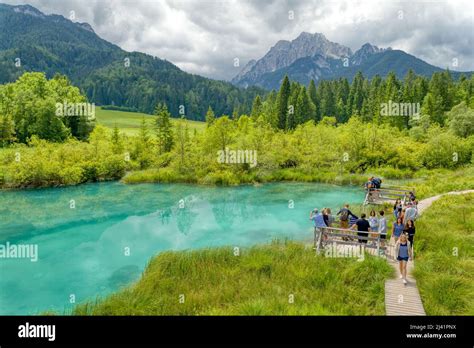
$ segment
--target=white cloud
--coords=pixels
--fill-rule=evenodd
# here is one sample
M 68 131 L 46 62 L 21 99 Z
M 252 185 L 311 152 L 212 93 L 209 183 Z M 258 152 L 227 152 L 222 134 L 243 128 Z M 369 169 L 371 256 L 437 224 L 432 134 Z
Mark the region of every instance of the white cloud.
M 323 33 L 328 39 L 350 47 L 354 51 L 367 42 L 383 47 L 391 46 L 405 51 L 440 67 L 451 66 L 452 59 L 457 58 L 459 62 L 458 70 L 474 70 L 474 23 L 473 6 L 470 0 L 452 1 L 339 1 L 317 0 L 296 1 L 230 0 L 166 0 L 156 1 L 144 0 L 132 1 L 110 0 L 30 0 L 29 3 L 47 14 L 56 13 L 69 17 L 70 11 L 75 11 L 77 21 L 88 22 L 101 37 L 129 51 L 142 51 L 168 60 L 187 71 L 219 79 L 231 79 L 240 69 L 233 66 L 234 58 L 240 58 L 240 67 L 244 66 L 248 60 L 261 58 L 279 39 L 295 39 L 302 31 Z M 7 3 L 18 4 L 23 2 L 15 0 L 6 0 Z M 294 19 L 290 20 L 289 11 L 293 11 Z

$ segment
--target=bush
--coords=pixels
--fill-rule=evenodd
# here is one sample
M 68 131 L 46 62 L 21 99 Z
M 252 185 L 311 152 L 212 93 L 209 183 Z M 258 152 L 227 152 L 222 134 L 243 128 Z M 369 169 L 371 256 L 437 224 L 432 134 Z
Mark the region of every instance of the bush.
M 200 180 L 199 183 L 210 185 L 238 185 L 240 182 L 239 178 L 233 173 L 229 171 L 219 171 L 211 173 L 210 173 Z

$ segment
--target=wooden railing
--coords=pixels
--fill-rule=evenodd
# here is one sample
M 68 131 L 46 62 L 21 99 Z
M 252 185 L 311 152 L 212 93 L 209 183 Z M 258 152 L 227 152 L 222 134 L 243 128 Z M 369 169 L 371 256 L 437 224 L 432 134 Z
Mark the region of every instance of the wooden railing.
M 332 227 L 315 228 L 314 242 L 316 251 L 318 254 L 328 245 L 334 243 L 341 245 L 364 246 L 364 248 L 374 249 L 379 257 L 381 249 L 384 256 L 391 257 L 391 250 L 388 239 L 381 239 L 381 232 L 370 232 Z
M 388 185 L 384 185 L 383 187 L 376 189 L 368 189 L 364 200 L 364 205 L 371 204 L 379 204 L 385 202 L 390 202 L 398 199 L 402 200 L 405 205 L 409 202 L 410 192 L 416 193 L 414 188 L 398 186 Z

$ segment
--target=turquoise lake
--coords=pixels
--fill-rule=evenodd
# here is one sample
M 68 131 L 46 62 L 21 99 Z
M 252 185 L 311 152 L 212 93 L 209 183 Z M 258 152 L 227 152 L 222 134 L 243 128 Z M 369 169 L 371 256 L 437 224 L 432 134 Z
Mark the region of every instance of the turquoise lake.
M 29 244 L 38 246 L 38 260 L 34 262 L 25 258 L 0 258 L 0 314 L 36 314 L 52 309 L 60 314 L 70 312 L 72 305 L 69 300 L 75 296 L 76 304 L 106 295 L 138 279 L 151 257 L 163 251 L 222 246 L 241 247 L 270 242 L 274 239 L 311 240 L 313 235 L 308 213 L 314 208 L 331 207 L 334 214 L 344 202 L 360 205 L 365 195 L 360 188 L 306 183 L 274 183 L 256 186 L 212 187 L 177 184 L 152 184 L 126 185 L 118 182 L 81 185 L 74 187 L 11 191 L 0 191 L 0 244 Z

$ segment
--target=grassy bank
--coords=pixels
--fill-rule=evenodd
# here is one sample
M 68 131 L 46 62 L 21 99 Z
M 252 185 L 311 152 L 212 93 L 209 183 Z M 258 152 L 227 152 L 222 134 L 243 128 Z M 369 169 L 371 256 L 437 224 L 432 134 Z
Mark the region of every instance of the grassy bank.
M 424 213 L 417 223 L 417 232 L 415 242 L 415 248 L 416 262 L 415 275 L 427 315 L 474 315 L 474 194 L 467 195 L 456 195 L 443 197 L 437 201 Z
M 367 180 L 367 174 L 356 174 L 346 173 L 342 174 L 334 172 L 320 171 L 309 172 L 292 169 L 278 169 L 271 171 L 263 171 L 251 173 L 235 173 L 223 170 L 210 173 L 203 173 L 199 176 L 192 176 L 185 174 L 179 173 L 169 168 L 165 168 L 159 169 L 153 168 L 152 169 L 133 171 L 126 174 L 122 181 L 129 184 L 145 183 L 167 183 L 180 182 L 201 184 L 208 185 L 233 185 L 284 181 L 303 182 L 312 182 L 333 184 L 346 185 L 363 185 Z
M 258 182 L 262 183 L 280 181 L 313 182 L 346 185 L 362 185 L 367 181 L 368 175 L 381 176 L 386 184 L 403 185 L 414 187 L 418 198 L 422 199 L 445 192 L 470 189 L 474 189 L 474 166 L 460 168 L 456 170 L 439 169 L 435 170 L 425 170 L 406 176 L 408 177 L 387 174 L 384 170 L 374 169 L 368 170 L 364 173 L 340 173 L 328 171 L 303 171 L 296 169 L 278 169 L 273 171 L 237 174 L 227 171 L 222 171 L 194 176 L 178 173 L 169 168 L 140 170 L 129 172 L 121 181 L 131 184 L 144 183 L 164 183 L 181 182 L 201 184 L 224 185 L 233 185 L 253 183 Z
M 102 300 L 77 306 L 72 314 L 78 315 L 384 315 L 384 281 L 392 275 L 392 268 L 383 260 L 367 256 L 364 261 L 360 262 L 355 259 L 329 258 L 318 256 L 302 244 L 290 242 L 282 243 L 275 242 L 269 245 L 259 246 L 241 250 L 239 256 L 235 256 L 232 247 L 178 252 L 165 252 L 153 258 L 137 283 Z M 184 295 L 184 303 L 180 303 L 180 295 Z
M 454 170 L 440 169 L 426 170 L 418 171 L 411 180 L 403 180 L 398 182 L 412 186 L 416 188 L 417 197 L 420 199 L 426 198 L 443 193 L 453 191 L 458 191 L 470 189 L 474 189 L 474 167 L 473 165 Z

